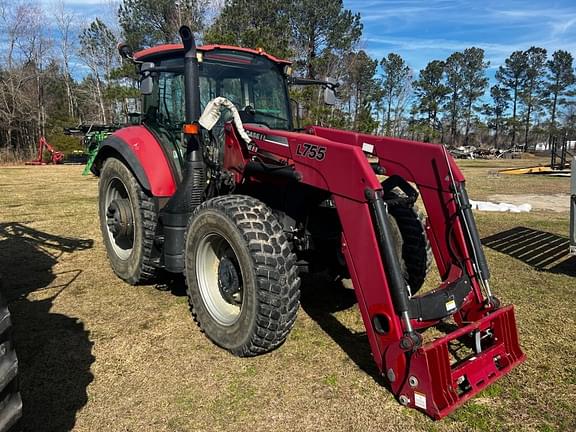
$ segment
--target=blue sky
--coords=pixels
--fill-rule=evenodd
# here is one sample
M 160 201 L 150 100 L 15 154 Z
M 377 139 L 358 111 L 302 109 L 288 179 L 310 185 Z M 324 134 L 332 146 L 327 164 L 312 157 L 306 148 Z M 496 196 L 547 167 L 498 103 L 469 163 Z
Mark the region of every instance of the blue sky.
M 524 50 L 533 45 L 546 48 L 550 54 L 557 49 L 569 50 L 576 57 L 576 0 L 551 1 L 533 0 L 484 0 L 476 1 L 454 0 L 344 0 L 346 7 L 361 13 L 364 26 L 364 40 L 361 47 L 379 59 L 392 52 L 402 55 L 413 69 L 420 70 L 432 59 L 444 59 L 453 52 L 474 46 L 484 49 L 493 71 L 515 50 Z
M 568 50 L 576 57 L 576 0 L 545 1 L 541 0 L 469 0 L 344 0 L 345 7 L 361 14 L 364 27 L 363 39 L 360 46 L 379 60 L 390 52 L 395 52 L 403 56 L 411 67 L 417 71 L 434 59 L 444 59 L 453 52 L 473 46 L 484 48 L 492 69 L 489 74 L 493 76 L 494 71 L 513 50 L 526 49 L 533 45 L 544 47 L 551 53 L 558 49 Z M 91 21 L 97 16 L 104 17 L 108 22 L 112 22 L 117 0 L 64 0 L 67 9 L 75 11 L 78 18 L 76 22 L 79 27 Z M 61 0 L 41 0 L 49 11 Z

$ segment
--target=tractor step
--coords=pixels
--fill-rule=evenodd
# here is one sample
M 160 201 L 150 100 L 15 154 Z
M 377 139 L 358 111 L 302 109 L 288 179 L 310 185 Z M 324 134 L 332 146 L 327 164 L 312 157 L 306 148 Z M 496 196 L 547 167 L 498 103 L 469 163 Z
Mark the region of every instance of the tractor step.
M 401 401 L 406 406 L 417 409 L 436 419 L 444 417 L 524 360 L 525 356 L 519 345 L 513 306 L 506 306 L 480 319 L 423 346 L 413 353 L 408 363 L 409 373 L 408 378 L 398 393 Z M 458 353 L 457 349 L 465 351 L 463 359 Z

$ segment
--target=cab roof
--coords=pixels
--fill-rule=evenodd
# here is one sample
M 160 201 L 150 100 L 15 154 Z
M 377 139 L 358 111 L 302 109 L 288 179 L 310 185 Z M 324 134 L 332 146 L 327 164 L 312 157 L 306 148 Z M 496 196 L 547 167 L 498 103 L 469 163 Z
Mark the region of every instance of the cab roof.
M 150 61 L 173 54 L 184 54 L 184 48 L 182 44 L 166 44 L 152 47 L 134 53 L 134 59 L 138 61 Z M 291 64 L 291 62 L 287 60 L 277 58 L 259 49 L 259 50 L 234 46 L 214 44 L 216 45 L 208 45 L 198 46 L 196 49 L 201 52 L 208 52 L 218 50 L 222 50 L 242 52 L 263 56 L 275 63 L 280 64 Z

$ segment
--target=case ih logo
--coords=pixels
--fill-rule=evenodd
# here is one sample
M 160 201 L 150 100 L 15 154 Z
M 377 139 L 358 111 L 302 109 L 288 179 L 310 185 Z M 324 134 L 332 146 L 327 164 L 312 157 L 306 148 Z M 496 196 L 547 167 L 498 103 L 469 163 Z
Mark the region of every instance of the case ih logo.
M 247 130 L 247 133 L 251 138 L 256 139 L 263 141 L 266 139 L 266 135 L 261 133 L 256 132 Z
M 246 131 L 251 138 L 267 142 L 285 147 L 289 147 L 288 140 L 286 137 L 273 135 L 268 135 L 252 131 Z

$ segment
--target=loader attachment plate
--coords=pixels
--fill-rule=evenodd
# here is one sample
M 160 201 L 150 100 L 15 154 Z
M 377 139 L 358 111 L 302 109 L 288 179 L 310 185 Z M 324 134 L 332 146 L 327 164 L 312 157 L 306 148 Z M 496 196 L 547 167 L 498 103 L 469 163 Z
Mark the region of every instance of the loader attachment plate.
M 525 357 L 519 345 L 513 306 L 508 306 L 497 310 L 477 321 L 466 325 L 442 337 L 424 345 L 413 353 L 407 361 L 407 374 L 403 384 L 399 390 L 398 395 L 403 403 L 409 407 L 417 409 L 436 419 L 444 417 L 523 361 Z M 463 359 L 455 360 L 451 345 L 463 341 L 470 347 L 470 354 Z

